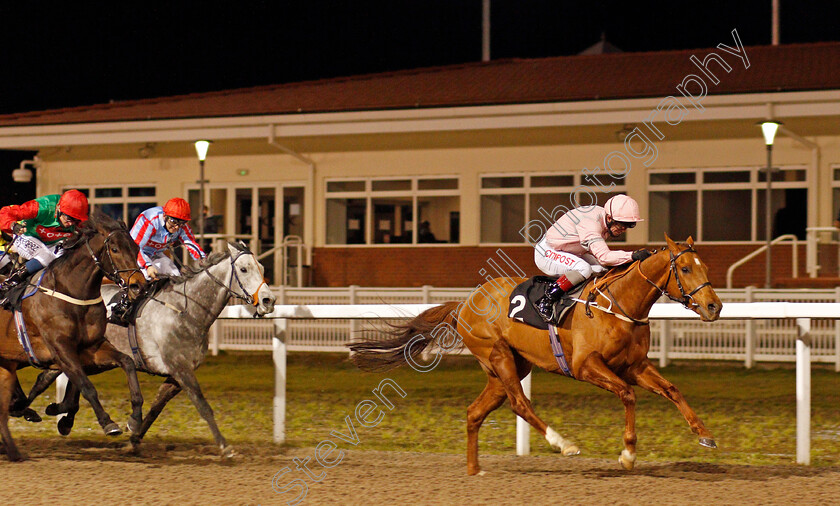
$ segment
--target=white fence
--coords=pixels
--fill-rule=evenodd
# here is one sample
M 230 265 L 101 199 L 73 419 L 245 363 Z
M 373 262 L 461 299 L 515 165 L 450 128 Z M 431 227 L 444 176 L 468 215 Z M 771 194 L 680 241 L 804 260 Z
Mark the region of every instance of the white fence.
M 797 336 L 795 341 L 797 436 L 797 463 L 810 464 L 810 435 L 811 345 L 812 318 L 823 319 L 840 319 L 840 303 L 816 303 L 756 302 L 750 303 L 732 303 L 725 305 L 721 313 L 722 320 L 783 320 L 795 320 Z M 272 320 L 272 331 L 276 337 L 272 338 L 273 356 L 275 367 L 274 442 L 282 443 L 285 439 L 286 344 L 283 339 L 287 337 L 287 321 L 299 319 L 333 319 L 342 318 L 359 319 L 411 317 L 429 308 L 429 304 L 392 305 L 357 305 L 351 306 L 329 305 L 285 305 L 277 306 L 272 314 L 266 316 Z M 651 320 L 677 321 L 690 320 L 699 321 L 698 315 L 676 304 L 654 304 L 649 316 Z M 517 453 L 523 455 L 528 453 L 529 427 L 518 419 L 517 424 Z M 247 318 L 251 315 L 245 306 L 232 306 L 225 309 L 220 318 Z M 522 382 L 526 395 L 530 396 L 530 373 Z
M 650 357 L 659 360 L 663 366 L 673 359 L 742 360 L 747 368 L 759 361 L 795 361 L 796 323 L 790 320 L 728 320 L 707 324 L 691 320 L 655 321 L 651 326 L 652 331 Z M 453 300 L 464 300 L 472 290 L 465 288 L 364 288 L 352 286 L 348 288 L 275 288 L 279 304 L 437 304 Z M 335 319 L 331 320 L 290 320 L 286 332 L 286 343 L 290 351 L 348 351 L 344 344 L 361 330 L 370 327 L 376 320 Z M 269 320 L 223 320 L 214 325 L 211 338 L 211 350 L 215 355 L 220 349 L 235 350 L 272 350 L 273 325 Z M 725 303 L 752 302 L 840 302 L 840 288 L 831 290 L 769 290 L 748 288 L 715 290 Z M 840 371 L 840 326 L 833 320 L 814 320 L 811 329 L 811 352 L 813 362 L 835 363 L 835 370 Z

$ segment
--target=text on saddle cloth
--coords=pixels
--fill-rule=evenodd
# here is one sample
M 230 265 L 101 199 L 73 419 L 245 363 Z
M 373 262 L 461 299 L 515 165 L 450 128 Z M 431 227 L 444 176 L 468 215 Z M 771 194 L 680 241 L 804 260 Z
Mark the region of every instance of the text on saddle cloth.
M 512 291 L 509 297 L 508 317 L 520 322 L 542 330 L 548 330 L 548 325 L 541 317 L 536 309 L 536 303 L 545 293 L 546 287 L 554 283 L 557 277 L 535 276 L 516 286 Z M 574 304 L 573 298 L 579 295 L 586 283 L 581 283 L 570 292 L 564 295 L 562 300 L 558 302 L 562 307 L 559 322 Z

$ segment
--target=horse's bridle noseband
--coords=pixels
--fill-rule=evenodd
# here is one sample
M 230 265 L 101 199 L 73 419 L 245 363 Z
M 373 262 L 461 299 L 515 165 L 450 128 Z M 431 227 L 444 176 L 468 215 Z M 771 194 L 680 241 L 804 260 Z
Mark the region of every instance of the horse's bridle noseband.
M 253 294 L 248 293 L 240 279 L 236 270 L 236 262 L 238 258 L 244 255 L 254 255 L 248 249 L 240 250 L 235 257 L 232 255 L 230 256 L 231 268 L 231 274 L 227 285 L 210 273 L 209 270 L 205 270 L 208 276 L 215 282 L 222 287 L 232 296 L 244 300 L 248 305 L 258 306 L 258 293 L 263 284 L 267 284 L 264 279 Z M 234 278 L 243 293 L 237 294 L 232 288 Z
M 670 267 L 668 277 L 661 288 L 647 277 L 641 270 L 641 262 L 639 262 L 638 268 L 645 280 L 659 290 L 661 294 L 667 297 L 671 300 L 679 303 L 688 309 L 700 306 L 694 300 L 694 295 L 702 289 L 712 284 L 708 281 L 695 287 L 691 292 L 686 292 L 680 279 L 676 264 L 676 259 L 687 253 L 691 253 L 698 254 L 690 245 L 687 249 L 681 251 L 675 255 L 672 251 L 669 251 L 670 259 Z M 681 294 L 681 298 L 674 297 L 666 290 L 671 278 L 671 275 L 673 275 Z

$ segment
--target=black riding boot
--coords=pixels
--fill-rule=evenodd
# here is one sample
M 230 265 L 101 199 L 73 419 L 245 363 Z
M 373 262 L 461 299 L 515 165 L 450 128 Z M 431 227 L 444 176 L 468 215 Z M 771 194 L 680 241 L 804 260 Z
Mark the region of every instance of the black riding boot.
M 536 309 L 543 320 L 547 323 L 557 323 L 552 321 L 554 317 L 554 306 L 562 297 L 567 292 L 556 283 L 553 283 L 546 288 L 545 295 L 536 301 Z
M 0 282 L 0 307 L 7 308 L 10 302 L 8 299 L 7 295 L 10 290 L 24 281 L 29 273 L 24 265 L 13 272 L 2 282 Z
M 123 326 L 130 324 L 129 318 L 133 308 L 134 302 L 130 301 L 127 294 L 124 293 L 120 300 L 111 308 L 111 312 L 109 320 L 112 323 Z

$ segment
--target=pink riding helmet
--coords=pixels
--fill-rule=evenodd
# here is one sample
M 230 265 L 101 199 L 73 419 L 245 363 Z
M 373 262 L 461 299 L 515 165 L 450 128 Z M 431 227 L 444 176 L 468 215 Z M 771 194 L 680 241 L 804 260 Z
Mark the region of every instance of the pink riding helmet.
M 644 221 L 640 216 L 638 203 L 632 198 L 623 194 L 619 194 L 608 199 L 604 206 L 607 213 L 611 216 L 614 221 L 625 222 L 637 222 Z

